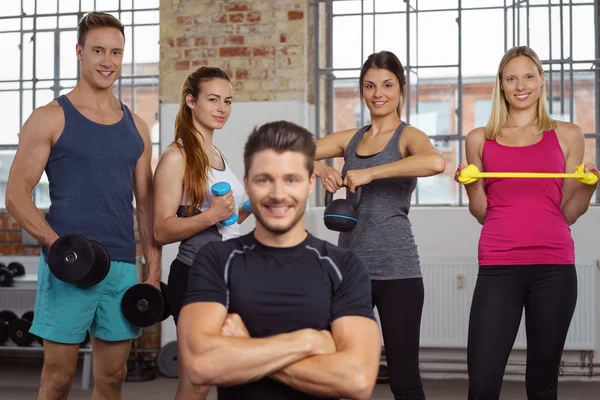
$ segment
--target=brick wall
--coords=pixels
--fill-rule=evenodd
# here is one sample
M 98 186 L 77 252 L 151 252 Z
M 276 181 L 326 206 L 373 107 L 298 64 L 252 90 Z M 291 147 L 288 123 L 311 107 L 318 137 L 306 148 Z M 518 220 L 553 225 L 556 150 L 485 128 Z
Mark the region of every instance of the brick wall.
M 0 214 L 1 227 L 0 232 L 0 255 L 7 256 L 15 255 L 24 256 L 39 256 L 40 252 L 40 246 L 26 246 L 22 244 L 21 227 L 13 217 L 5 211 L 1 211 Z M 140 343 L 142 349 L 153 351 L 160 349 L 160 323 L 151 327 L 144 328 L 142 337 Z M 137 224 L 135 224 L 136 230 L 135 232 L 137 244 L 137 255 L 142 256 L 141 246 L 137 229 Z M 142 275 L 141 279 L 145 279 L 147 275 L 147 269 L 142 267 Z
M 311 24 L 308 0 L 262 0 L 226 1 L 162 0 L 160 6 L 161 19 L 160 46 L 161 50 L 160 73 L 160 98 L 162 103 L 179 103 L 180 89 L 187 74 L 201 66 L 213 66 L 226 70 L 232 79 L 235 101 L 308 101 L 312 88 L 310 75 L 312 71 L 309 57 L 311 43 L 309 34 Z

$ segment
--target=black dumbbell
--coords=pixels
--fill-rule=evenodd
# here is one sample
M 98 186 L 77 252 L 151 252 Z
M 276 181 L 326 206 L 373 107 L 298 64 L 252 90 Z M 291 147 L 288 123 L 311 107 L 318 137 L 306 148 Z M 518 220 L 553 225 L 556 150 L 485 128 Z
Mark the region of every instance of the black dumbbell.
M 22 263 L 16 262 L 12 262 L 8 264 L 7 268 L 12 271 L 14 276 L 16 277 L 25 275 L 25 268 Z
M 165 320 L 171 315 L 166 297 L 167 284 L 160 282 L 160 290 L 149 284 L 143 283 L 137 284 L 128 289 L 122 298 L 121 305 L 122 312 L 127 321 L 133 325 L 139 327 L 148 327 Z
M 4 345 L 10 337 L 10 333 L 9 326 L 10 322 L 18 318 L 16 314 L 11 311 L 5 310 L 0 312 L 0 345 Z
M 96 284 L 102 281 L 108 273 L 110 268 L 110 256 L 104 247 L 99 243 L 95 241 L 87 239 L 80 235 L 65 235 L 56 240 L 51 247 L 48 253 L 48 264 L 51 271 L 56 278 L 62 281 L 74 284 L 81 287 L 88 287 Z
M 35 338 L 36 340 L 36 335 L 29 333 L 33 320 L 33 311 L 29 311 L 24 313 L 21 318 L 13 319 L 9 324 L 9 331 L 10 339 L 16 344 L 21 347 L 30 346 Z
M 360 205 L 362 193 L 362 186 L 357 187 L 351 200 L 345 199 L 339 199 L 333 200 L 333 193 L 326 191 L 325 200 L 324 223 L 328 229 L 340 232 L 348 232 L 354 229 L 358 221 L 358 206 Z
M 9 287 L 13 285 L 15 275 L 13 271 L 8 268 L 5 264 L 0 263 L 0 287 Z

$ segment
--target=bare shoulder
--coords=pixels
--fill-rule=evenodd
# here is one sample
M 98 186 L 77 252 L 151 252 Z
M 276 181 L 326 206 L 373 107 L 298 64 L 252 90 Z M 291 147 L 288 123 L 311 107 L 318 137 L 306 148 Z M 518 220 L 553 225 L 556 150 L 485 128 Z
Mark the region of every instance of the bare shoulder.
M 28 135 L 34 135 L 38 137 L 43 136 L 51 137 L 60 134 L 64 128 L 65 120 L 62 108 L 55 99 L 53 101 L 43 106 L 36 108 L 31 114 L 25 122 L 22 128 L 21 134 Z
M 35 109 L 25 123 L 36 124 L 42 124 L 41 127 L 51 128 L 58 124 L 64 125 L 64 113 L 62 108 L 56 100 L 53 101 L 43 106 L 41 106 Z
M 149 135 L 149 128 L 147 124 L 140 116 L 133 112 L 131 112 L 136 127 L 140 133 L 140 134 L 145 135 Z
M 402 136 L 420 136 L 424 135 L 425 136 L 429 136 L 424 131 L 412 125 L 409 125 L 404 128 L 402 132 Z
M 574 141 L 580 141 L 584 139 L 584 134 L 583 129 L 574 123 L 561 121 L 556 121 L 557 125 L 555 129 L 556 134 L 560 141 L 567 143 L 571 143 Z
M 179 146 L 178 147 L 175 143 L 171 143 L 163 152 L 161 156 L 161 161 L 165 160 L 164 161 L 170 164 L 175 163 L 181 164 L 183 165 L 185 161 L 185 157 L 184 153 Z
M 466 158 L 468 163 L 477 163 L 483 156 L 483 146 L 485 138 L 484 133 L 484 127 L 480 127 L 472 130 L 467 134 L 465 140 Z
M 483 127 L 479 127 L 472 130 L 467 134 L 466 139 L 467 141 L 476 142 L 483 142 L 484 138 L 484 129 Z

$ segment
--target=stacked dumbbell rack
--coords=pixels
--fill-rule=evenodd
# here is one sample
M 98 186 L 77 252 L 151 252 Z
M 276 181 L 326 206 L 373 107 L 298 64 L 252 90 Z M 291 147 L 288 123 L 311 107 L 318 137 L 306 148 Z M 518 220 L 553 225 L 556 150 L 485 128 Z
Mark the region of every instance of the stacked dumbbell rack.
M 0 260 L 0 352 L 4 348 L 16 347 L 23 348 L 41 348 L 40 340 L 27 331 L 33 317 L 33 309 L 37 287 L 37 262 L 37 257 L 26 258 L 20 257 L 2 256 Z
M 25 271 L 24 275 L 12 276 L 11 284 L 0 284 L 0 318 L 12 319 L 0 324 L 4 324 L 4 329 L 0 327 L 1 330 L 12 329 L 16 342 L 9 338 L 3 343 L 3 333 L 0 331 L 0 357 L 6 356 L 17 357 L 43 357 L 43 347 L 40 339 L 28 333 L 28 324 L 32 319 L 37 289 L 37 268 L 40 256 L 0 256 L 0 263 L 7 266 L 12 262 L 18 262 L 24 267 Z M 83 356 L 84 367 L 81 386 L 85 389 L 91 388 L 91 345 L 88 338 L 81 347 L 80 352 Z

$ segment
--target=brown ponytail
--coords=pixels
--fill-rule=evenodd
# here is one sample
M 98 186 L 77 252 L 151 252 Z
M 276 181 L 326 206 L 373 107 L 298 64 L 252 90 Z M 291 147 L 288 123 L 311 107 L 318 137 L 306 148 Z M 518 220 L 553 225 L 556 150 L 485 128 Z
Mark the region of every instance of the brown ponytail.
M 182 89 L 180 107 L 175 120 L 175 129 L 174 142 L 185 155 L 185 169 L 183 183 L 187 214 L 191 216 L 194 210 L 200 207 L 204 200 L 207 189 L 210 164 L 209 158 L 196 137 L 200 134 L 194 125 L 192 111 L 185 102 L 188 94 L 197 100 L 202 83 L 214 79 L 224 79 L 230 82 L 228 75 L 220 69 L 211 67 L 201 67 L 187 76 Z

